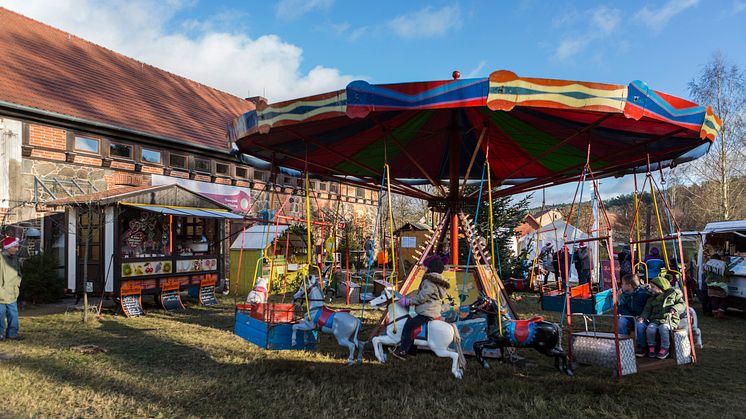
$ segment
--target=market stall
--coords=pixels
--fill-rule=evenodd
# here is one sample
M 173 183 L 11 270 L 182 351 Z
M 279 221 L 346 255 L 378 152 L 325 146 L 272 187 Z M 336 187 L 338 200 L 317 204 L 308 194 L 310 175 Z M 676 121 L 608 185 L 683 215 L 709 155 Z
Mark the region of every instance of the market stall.
M 67 260 L 65 272 L 69 289 L 79 294 L 85 289 L 96 294 L 112 294 L 120 297 L 122 289 L 138 290 L 143 294 L 161 294 L 163 285 L 172 290 L 176 283 L 181 290 L 193 286 L 218 285 L 221 278 L 225 278 L 225 263 L 223 259 L 225 219 L 242 219 L 242 216 L 230 212 L 228 207 L 177 185 L 158 186 L 126 187 L 62 199 L 49 203 L 50 207 L 64 208 L 67 220 L 66 254 Z

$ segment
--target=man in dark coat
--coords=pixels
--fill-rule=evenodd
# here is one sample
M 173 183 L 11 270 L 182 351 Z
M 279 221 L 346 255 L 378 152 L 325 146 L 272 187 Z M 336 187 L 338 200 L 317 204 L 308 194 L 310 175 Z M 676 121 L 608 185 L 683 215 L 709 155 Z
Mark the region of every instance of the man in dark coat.
M 580 242 L 579 247 L 575 251 L 573 257 L 576 269 L 578 273 L 579 280 L 579 284 L 591 283 L 591 254 L 590 249 L 586 246 L 585 242 Z

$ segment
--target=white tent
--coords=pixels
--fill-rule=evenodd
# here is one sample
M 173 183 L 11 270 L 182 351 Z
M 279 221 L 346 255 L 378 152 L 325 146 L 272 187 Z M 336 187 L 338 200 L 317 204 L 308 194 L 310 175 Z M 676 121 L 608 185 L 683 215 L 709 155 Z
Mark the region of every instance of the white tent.
M 231 246 L 231 250 L 250 249 L 262 249 L 272 243 L 277 237 L 281 236 L 288 227 L 287 225 L 281 225 L 277 226 L 273 225 L 254 225 L 239 233 Z
M 556 251 L 562 248 L 565 240 L 565 228 L 568 241 L 579 240 L 586 240 L 590 236 L 581 230 L 576 228 L 562 220 L 557 220 L 552 223 L 545 225 L 538 230 L 527 234 L 519 239 L 518 246 L 521 250 L 529 246 L 528 251 L 529 259 L 535 258 L 537 233 L 539 241 L 539 250 L 547 243 L 552 243 Z

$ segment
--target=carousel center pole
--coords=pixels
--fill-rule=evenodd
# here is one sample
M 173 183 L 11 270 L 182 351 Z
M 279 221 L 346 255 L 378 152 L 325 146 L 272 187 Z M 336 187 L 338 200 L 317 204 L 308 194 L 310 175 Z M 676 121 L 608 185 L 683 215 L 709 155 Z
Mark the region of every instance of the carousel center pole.
M 449 146 L 450 150 L 449 161 L 449 173 L 450 177 L 449 188 L 449 199 L 452 211 L 452 217 L 450 223 L 451 262 L 454 267 L 457 267 L 459 263 L 458 250 L 458 225 L 459 227 L 457 202 L 459 197 L 459 162 L 460 158 L 459 153 L 459 140 L 458 131 L 455 127 L 450 130 Z

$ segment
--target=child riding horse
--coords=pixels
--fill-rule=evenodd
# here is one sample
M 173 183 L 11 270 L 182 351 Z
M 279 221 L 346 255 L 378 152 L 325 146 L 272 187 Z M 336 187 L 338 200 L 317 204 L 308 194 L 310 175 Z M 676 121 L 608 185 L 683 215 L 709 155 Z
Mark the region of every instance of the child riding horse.
M 403 297 L 401 304 L 405 306 L 414 304 L 417 315 L 406 322 L 403 328 L 400 347 L 392 352 L 393 355 L 404 360 L 413 348 L 414 337 L 413 332 L 441 315 L 442 301 L 448 296 L 447 291 L 450 286 L 448 282 L 442 275 L 444 268 L 443 260 L 439 257 L 434 257 L 427 261 L 427 271 L 423 277 L 419 288 L 416 295 L 412 297 Z

